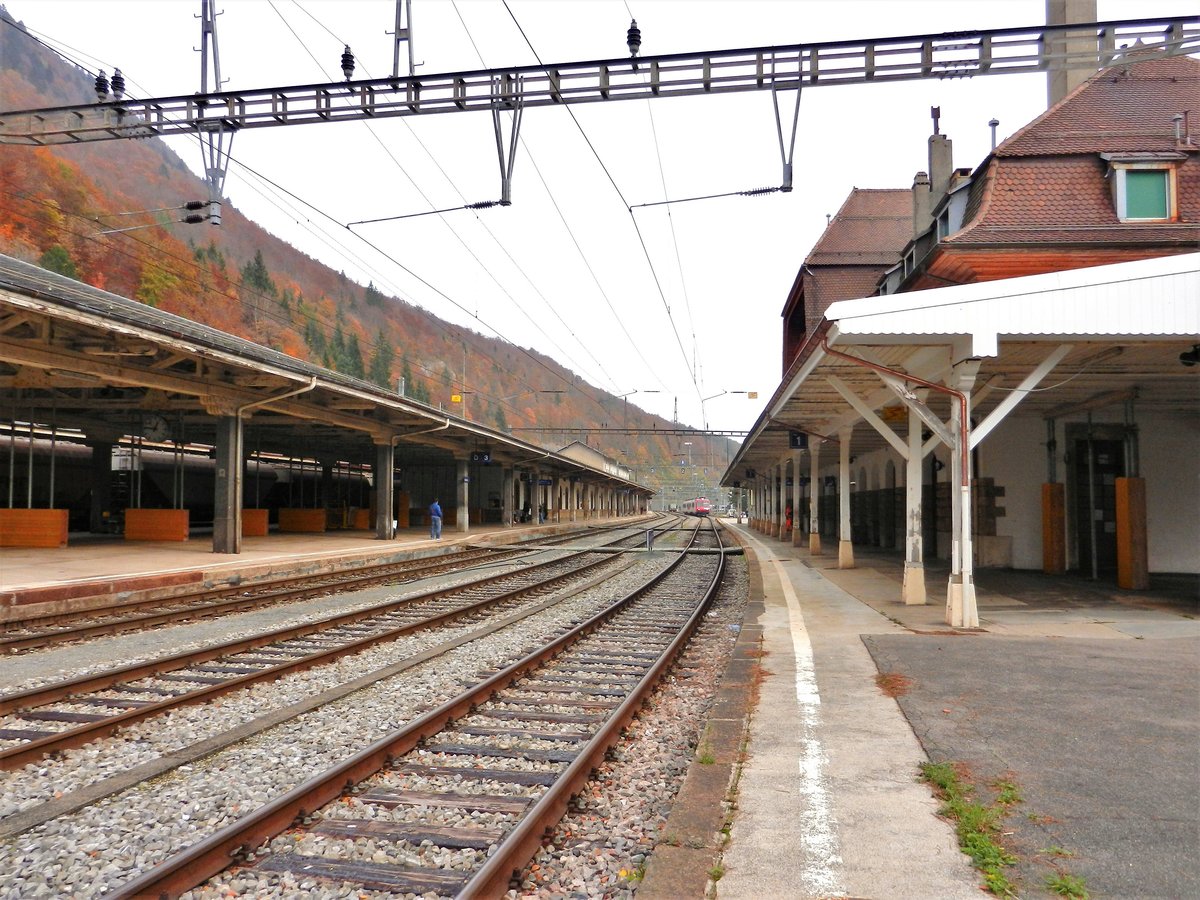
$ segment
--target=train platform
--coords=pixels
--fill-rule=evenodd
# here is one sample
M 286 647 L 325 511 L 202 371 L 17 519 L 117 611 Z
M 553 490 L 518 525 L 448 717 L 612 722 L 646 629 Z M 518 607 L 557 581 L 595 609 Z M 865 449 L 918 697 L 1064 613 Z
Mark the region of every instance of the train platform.
M 711 766 L 694 765 L 666 832 L 688 835 L 687 815 L 697 813 L 710 829 L 652 856 L 644 887 L 646 897 L 702 896 L 705 877 L 720 898 L 978 898 L 983 878 L 958 849 L 953 826 L 938 816 L 939 803 L 918 779 L 918 765 L 927 760 L 960 764 L 982 801 L 991 801 L 994 783 L 1012 783 L 1021 797 L 1001 822 L 1002 839 L 1018 861 L 1004 870 L 1026 896 L 1051 896 L 1045 879 L 1065 874 L 1080 878 L 1095 897 L 1200 897 L 1200 875 L 1177 855 L 1200 831 L 1200 595 L 1195 576 L 1163 580 L 1154 590 L 1133 594 L 1079 579 L 1000 570 L 977 571 L 981 628 L 955 630 L 944 625 L 944 604 L 936 599 L 948 573 L 935 563 L 927 571 L 930 605 L 906 607 L 899 601 L 903 562 L 898 554 L 856 550 L 856 569 L 837 569 L 837 560 L 735 526 L 750 559 L 752 597 L 732 673 L 746 705 L 718 703 L 707 733 L 715 736 L 727 725 L 744 726 L 728 757 L 726 787 L 688 810 L 692 775 Z
M 393 541 L 377 541 L 370 532 L 345 530 L 310 534 L 277 534 L 243 538 L 243 552 L 235 555 L 214 554 L 208 535 L 196 535 L 183 542 L 124 541 L 120 536 L 72 535 L 68 547 L 48 549 L 6 548 L 0 551 L 0 623 L 25 617 L 86 609 L 114 598 L 125 600 L 157 599 L 200 587 L 225 587 L 294 575 L 316 574 L 355 566 L 444 553 L 466 544 L 501 545 L 560 534 L 573 527 L 610 525 L 617 519 L 597 518 L 586 522 L 473 526 L 466 533 L 446 528 L 440 541 L 430 540 L 428 526 L 400 529 Z M 639 518 L 622 517 L 633 523 Z

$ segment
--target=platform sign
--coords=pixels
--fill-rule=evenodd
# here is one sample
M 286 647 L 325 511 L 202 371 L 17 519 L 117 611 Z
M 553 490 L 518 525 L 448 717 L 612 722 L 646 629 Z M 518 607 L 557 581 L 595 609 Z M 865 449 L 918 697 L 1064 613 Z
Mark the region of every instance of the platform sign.
M 491 460 L 490 451 L 474 451 L 470 455 L 471 462 L 483 464 L 490 464 Z
M 539 479 L 538 484 L 541 486 L 550 486 L 554 483 L 552 479 L 542 478 L 544 479 Z

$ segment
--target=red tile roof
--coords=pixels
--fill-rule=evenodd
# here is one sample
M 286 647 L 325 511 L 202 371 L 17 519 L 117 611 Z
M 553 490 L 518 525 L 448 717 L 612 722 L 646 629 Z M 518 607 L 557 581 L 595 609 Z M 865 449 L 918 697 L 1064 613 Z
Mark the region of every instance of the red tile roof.
M 945 247 L 986 244 L 1057 244 L 1068 245 L 1135 244 L 1185 247 L 1200 244 L 1200 102 L 1200 61 L 1185 56 L 1128 63 L 1099 72 L 1056 105 L 999 145 L 974 178 L 963 227 L 944 241 Z M 1178 153 L 1183 150 L 1186 158 L 1176 171 L 1180 220 L 1175 223 L 1122 223 L 1117 219 L 1107 165 L 1100 153 Z M 1193 148 L 1176 141 L 1173 115 L 1189 109 Z
M 912 195 L 909 189 L 870 189 L 854 188 L 812 249 L 805 261 L 808 266 L 851 265 L 889 266 L 896 261 L 901 251 L 912 236 Z
M 1200 146 L 1200 60 L 1184 56 L 1126 62 L 1099 72 L 1054 106 L 996 147 L 995 157 L 1137 151 L 1144 152 L 1177 150 L 1172 115 L 1190 110 L 1190 132 L 1194 144 Z

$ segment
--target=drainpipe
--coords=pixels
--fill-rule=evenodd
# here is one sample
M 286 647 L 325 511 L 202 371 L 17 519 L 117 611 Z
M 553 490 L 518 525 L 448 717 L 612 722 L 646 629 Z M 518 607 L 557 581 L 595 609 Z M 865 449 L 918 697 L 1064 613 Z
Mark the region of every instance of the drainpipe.
M 394 434 L 391 439 L 393 444 L 400 439 L 409 437 L 422 435 L 446 430 L 449 429 L 452 423 L 448 417 L 443 424 L 428 429 Z
M 317 376 L 312 376 L 306 386 L 296 389 L 286 393 L 261 400 L 248 403 L 238 407 L 235 412 L 235 417 L 239 419 L 245 411 L 312 391 L 317 385 Z
M 962 533 L 958 537 L 958 562 L 962 608 L 963 627 L 978 627 L 978 621 L 973 586 L 973 563 L 970 536 L 971 523 L 969 421 L 967 397 L 963 392 L 835 350 L 829 345 L 827 337 L 822 337 L 822 347 L 826 353 L 855 365 L 907 382 L 914 383 L 955 398 L 959 407 L 958 426 L 959 454 L 960 529 Z

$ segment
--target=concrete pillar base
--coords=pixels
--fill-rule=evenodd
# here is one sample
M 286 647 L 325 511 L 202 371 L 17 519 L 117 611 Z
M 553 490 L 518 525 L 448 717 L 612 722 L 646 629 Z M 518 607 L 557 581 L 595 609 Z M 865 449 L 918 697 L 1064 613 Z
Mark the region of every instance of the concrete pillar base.
M 810 554 L 814 556 L 818 556 L 822 555 L 821 538 L 819 533 L 815 532 L 810 532 L 808 542 Z
M 794 529 L 792 535 L 792 542 L 793 546 L 803 546 L 808 542 L 805 533 L 798 529 Z
M 906 562 L 904 566 L 902 593 L 903 602 L 907 605 L 927 605 L 927 594 L 924 573 L 924 567 L 922 563 L 910 563 Z
M 947 624 L 953 627 L 974 628 L 979 627 L 979 621 L 975 590 L 973 582 L 964 583 L 960 580 L 961 576 L 951 576 L 947 591 L 947 611 L 946 620 Z
M 838 555 L 838 569 L 848 569 L 855 568 L 854 554 L 852 542 L 847 540 L 839 540 Z

